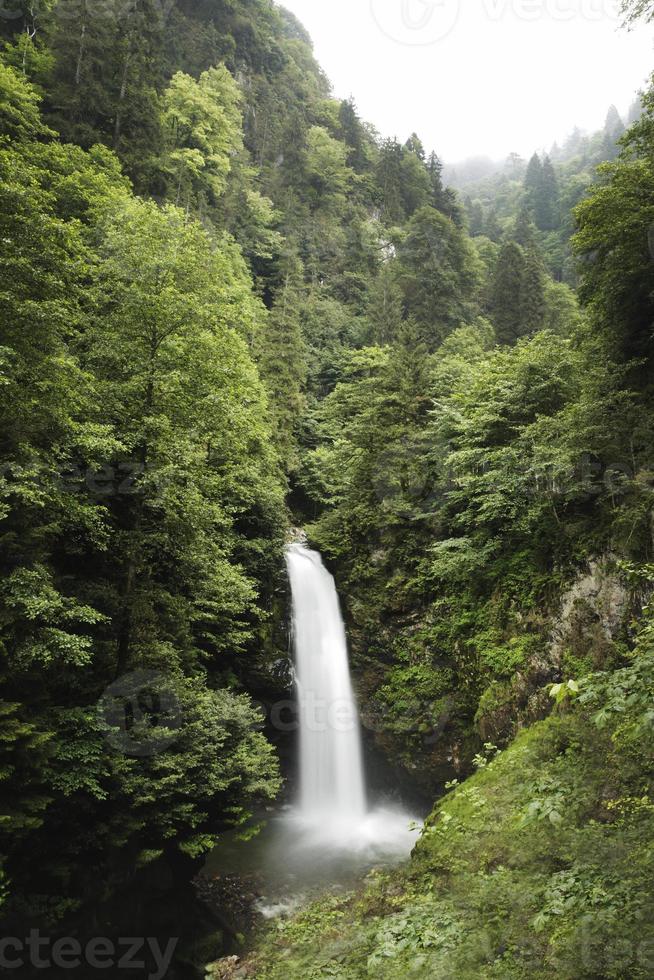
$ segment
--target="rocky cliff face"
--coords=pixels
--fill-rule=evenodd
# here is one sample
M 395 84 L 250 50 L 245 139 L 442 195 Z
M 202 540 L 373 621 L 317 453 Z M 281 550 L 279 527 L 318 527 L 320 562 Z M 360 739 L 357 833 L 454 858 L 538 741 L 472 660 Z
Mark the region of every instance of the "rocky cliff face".
M 554 620 L 549 648 L 549 659 L 553 665 L 565 666 L 566 657 L 590 659 L 594 669 L 601 669 L 612 654 L 616 643 L 629 640 L 629 618 L 638 600 L 630 591 L 619 576 L 614 558 L 607 557 L 590 562 L 588 570 L 580 574 L 562 598 L 559 614 Z
M 522 727 L 546 716 L 552 705 L 545 686 L 563 679 L 577 678 L 591 672 L 608 668 L 619 657 L 620 648 L 631 643 L 630 621 L 642 603 L 642 596 L 636 595 L 625 583 L 619 573 L 615 559 L 611 555 L 592 560 L 578 575 L 561 598 L 558 609 L 550 620 L 548 641 L 541 653 L 531 658 L 525 668 L 508 681 L 498 682 L 487 690 L 481 700 L 476 720 L 480 736 L 486 741 L 505 743 Z

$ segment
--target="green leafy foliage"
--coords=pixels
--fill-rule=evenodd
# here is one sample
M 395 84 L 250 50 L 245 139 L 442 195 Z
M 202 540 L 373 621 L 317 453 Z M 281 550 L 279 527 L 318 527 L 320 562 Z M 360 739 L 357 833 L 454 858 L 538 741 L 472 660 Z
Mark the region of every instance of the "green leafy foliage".
M 603 700 L 612 677 L 602 675 L 589 682 L 589 699 L 523 733 L 509 749 L 497 755 L 488 745 L 477 774 L 452 789 L 429 816 L 410 864 L 403 870 L 372 877 L 357 893 L 316 904 L 263 938 L 250 964 L 262 978 L 299 977 L 320 962 L 325 974 L 348 978 L 414 976 L 477 978 L 580 977 L 593 976 L 646 978 L 651 971 L 652 917 L 649 909 L 652 831 L 651 779 L 644 777 L 652 748 L 652 727 L 640 728 L 638 704 L 632 703 L 600 729 L 593 715 L 593 704 Z M 643 675 L 634 667 L 625 670 L 636 690 Z M 635 724 L 639 729 L 638 739 L 623 741 L 623 732 Z M 649 660 L 652 646 L 645 640 L 636 657 Z M 649 690 L 640 703 L 652 702 Z
M 112 152 L 99 146 L 88 152 L 59 142 L 38 122 L 37 97 L 12 68 L 2 68 L 14 143 L 0 146 L 3 320 L 0 413 L 2 420 L 2 588 L 0 594 L 0 671 L 3 687 L 1 776 L 10 805 L 0 828 L 8 916 L 15 921 L 55 922 L 86 903 L 102 878 L 108 895 L 128 881 L 134 866 L 175 850 L 195 858 L 211 847 L 217 833 L 280 788 L 277 762 L 248 696 L 235 690 L 265 640 L 265 595 L 279 565 L 285 522 L 279 460 L 271 447 L 267 400 L 250 350 L 266 317 L 238 248 L 226 232 L 212 237 L 180 209 L 134 198 Z M 97 702 L 111 682 L 141 668 L 169 678 L 178 723 L 171 728 L 151 718 L 165 749 L 144 757 L 122 754 L 98 719 Z M 223 69 L 206 82 L 233 85 Z M 131 742 L 149 734 L 146 722 L 132 731 Z
M 301 24 L 268 0 L 109 4 L 60 2 L 16 5 L 0 62 L 0 452 L 0 683 L 0 781 L 9 804 L 0 823 L 1 897 L 11 922 L 61 922 L 124 887 L 136 867 L 199 860 L 226 826 L 246 827 L 251 809 L 280 790 L 278 765 L 247 692 L 271 693 L 270 662 L 285 654 L 271 627 L 283 618 L 280 567 L 289 506 L 330 561 L 344 597 L 364 717 L 379 745 L 427 788 L 454 788 L 428 822 L 413 864 L 395 877 L 376 876 L 355 899 L 331 898 L 280 927 L 258 961 L 257 976 L 649 977 L 651 862 L 651 623 L 625 624 L 608 657 L 595 648 L 597 630 L 555 654 L 552 631 L 562 593 L 594 557 L 618 557 L 634 611 L 649 610 L 652 495 L 651 346 L 654 100 L 648 92 L 628 134 L 613 108 L 602 131 L 525 164 L 513 154 L 500 177 L 471 189 L 464 208 L 418 137 L 383 140 L 359 117 L 354 102 L 334 100 Z M 114 685 L 143 672 L 161 679 L 174 717 L 141 698 L 126 741 L 152 738 L 162 751 L 129 754 L 122 729 L 98 711 Z M 569 244 L 575 223 L 583 313 L 577 303 Z M 649 16 L 648 4 L 624 4 L 626 17 Z

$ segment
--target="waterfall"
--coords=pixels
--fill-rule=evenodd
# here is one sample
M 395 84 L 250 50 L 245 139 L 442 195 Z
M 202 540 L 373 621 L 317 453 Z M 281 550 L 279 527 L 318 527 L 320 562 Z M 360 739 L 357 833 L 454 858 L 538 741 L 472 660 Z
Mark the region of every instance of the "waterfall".
M 287 561 L 292 594 L 293 633 L 300 726 L 300 813 L 309 822 L 329 822 L 332 826 L 359 825 L 366 816 L 365 786 L 358 712 L 350 677 L 346 637 L 334 580 L 323 564 L 319 554 L 297 544 L 288 548 Z
M 419 822 L 398 801 L 392 785 L 373 794 L 375 799 L 367 801 L 359 718 L 350 676 L 346 637 L 334 580 L 324 566 L 319 554 L 299 544 L 289 546 L 286 557 L 292 596 L 292 619 L 299 726 L 299 794 L 294 804 L 282 804 L 259 838 L 248 868 L 260 874 L 266 891 L 260 895 L 256 907 L 265 918 L 275 918 L 304 904 L 317 887 L 323 889 L 333 884 L 352 886 L 372 867 L 389 866 L 408 857 L 419 833 Z M 228 845 L 218 866 L 223 868 L 231 853 Z

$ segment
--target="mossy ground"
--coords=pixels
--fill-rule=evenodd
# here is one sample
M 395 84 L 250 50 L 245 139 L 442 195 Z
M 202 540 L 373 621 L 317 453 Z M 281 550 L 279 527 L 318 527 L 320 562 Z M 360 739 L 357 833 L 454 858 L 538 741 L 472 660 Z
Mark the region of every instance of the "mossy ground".
M 288 920 L 279 922 L 261 936 L 256 950 L 241 968 L 241 975 L 266 980 L 315 980 L 319 978 L 397 980 L 407 977 L 452 980 L 559 978 L 638 980 L 654 977 L 654 916 L 652 910 L 654 875 L 654 806 L 650 800 L 651 778 L 644 762 L 651 756 L 651 725 L 644 739 L 621 739 L 624 724 L 600 727 L 589 708 L 575 705 L 525 730 L 507 750 L 498 754 L 436 805 L 409 864 L 390 873 L 373 873 L 358 891 L 343 897 L 329 896 Z

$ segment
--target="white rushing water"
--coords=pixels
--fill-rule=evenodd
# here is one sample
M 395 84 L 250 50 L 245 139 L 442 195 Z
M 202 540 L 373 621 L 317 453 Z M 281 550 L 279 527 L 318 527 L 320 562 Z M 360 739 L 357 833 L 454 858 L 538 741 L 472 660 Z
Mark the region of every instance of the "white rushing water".
M 411 817 L 403 811 L 383 808 L 371 809 L 367 807 L 359 718 L 350 676 L 346 637 L 334 580 L 323 564 L 319 554 L 296 543 L 287 550 L 287 560 L 292 596 L 293 630 L 300 729 L 300 782 L 299 805 L 287 816 L 287 822 L 297 829 L 297 848 L 330 845 L 334 849 L 401 856 L 409 853 L 417 832 L 410 829 Z
M 322 563 L 320 555 L 295 544 L 289 550 L 287 559 L 292 592 L 293 618 L 293 634 L 300 719 L 300 810 L 309 821 L 318 818 L 346 824 L 362 820 L 366 812 L 364 779 L 358 715 L 350 678 L 345 630 L 340 611 L 334 580 Z

